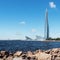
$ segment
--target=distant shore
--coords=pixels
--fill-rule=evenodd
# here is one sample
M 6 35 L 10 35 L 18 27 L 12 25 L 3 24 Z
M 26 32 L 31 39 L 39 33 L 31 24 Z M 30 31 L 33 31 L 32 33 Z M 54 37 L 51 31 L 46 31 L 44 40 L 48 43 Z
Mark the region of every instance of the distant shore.
M 60 40 L 17 40 L 19 39 L 15 40 L 11 39 L 13 40 L 0 40 L 1 41 L 37 41 L 48 42 L 60 42 Z
M 44 40 L 46 41 L 42 41 L 45 42 L 60 42 L 60 40 Z

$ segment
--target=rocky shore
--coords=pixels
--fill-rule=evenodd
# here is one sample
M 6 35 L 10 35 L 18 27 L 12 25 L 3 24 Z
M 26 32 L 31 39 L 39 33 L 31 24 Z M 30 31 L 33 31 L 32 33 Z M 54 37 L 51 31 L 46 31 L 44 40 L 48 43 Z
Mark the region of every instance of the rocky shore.
M 33 52 L 29 51 L 25 52 L 19 51 L 13 52 L 15 53 L 10 53 L 6 51 L 0 51 L 0 60 L 60 60 L 60 48 L 52 48 L 54 49 L 44 50 L 37 50 Z

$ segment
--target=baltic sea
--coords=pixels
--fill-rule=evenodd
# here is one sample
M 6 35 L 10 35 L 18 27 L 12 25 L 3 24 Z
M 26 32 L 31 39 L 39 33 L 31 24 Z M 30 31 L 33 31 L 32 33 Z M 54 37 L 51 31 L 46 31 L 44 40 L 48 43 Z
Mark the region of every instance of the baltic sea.
M 60 48 L 60 42 L 49 42 L 37 41 L 27 41 L 15 40 L 0 40 L 0 50 L 5 50 L 10 52 L 14 52 L 18 50 L 26 52 L 24 51 L 34 51 L 39 49 L 44 50 L 55 48 Z

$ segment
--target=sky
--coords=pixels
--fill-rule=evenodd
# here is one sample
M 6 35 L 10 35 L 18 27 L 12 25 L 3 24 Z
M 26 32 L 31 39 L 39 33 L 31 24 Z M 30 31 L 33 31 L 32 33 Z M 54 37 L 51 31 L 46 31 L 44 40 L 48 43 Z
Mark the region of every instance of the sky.
M 60 0 L 0 0 L 0 40 L 3 39 L 1 40 L 5 39 L 3 40 L 8 39 L 25 39 L 25 36 L 28 36 L 34 39 L 36 35 L 44 37 L 44 29 L 45 25 L 44 27 L 45 23 L 45 17 L 46 7 L 48 10 L 48 14 L 49 28 L 49 36 L 54 38 L 59 37 L 60 37 Z

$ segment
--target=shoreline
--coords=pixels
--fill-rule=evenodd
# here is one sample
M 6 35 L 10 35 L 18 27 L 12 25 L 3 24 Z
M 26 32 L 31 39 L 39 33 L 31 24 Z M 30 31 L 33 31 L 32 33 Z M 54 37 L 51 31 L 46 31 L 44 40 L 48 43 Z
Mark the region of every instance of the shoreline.
M 54 49 L 44 50 L 40 50 L 40 49 L 32 52 L 30 51 L 25 52 L 19 51 L 17 51 L 13 53 L 6 51 L 2 51 L 4 50 L 0 51 L 0 60 L 60 60 L 60 48 L 52 48 Z
M 60 40 L 21 40 L 15 39 L 17 40 L 11 39 L 13 40 L 0 40 L 1 41 L 38 41 L 47 42 L 45 41 L 52 42 L 58 42 L 59 41 L 60 43 Z

